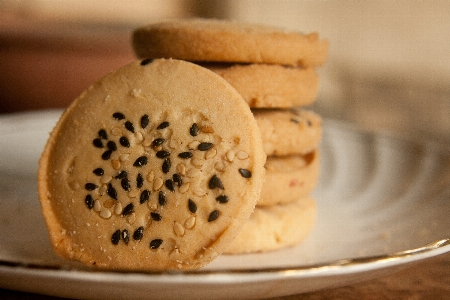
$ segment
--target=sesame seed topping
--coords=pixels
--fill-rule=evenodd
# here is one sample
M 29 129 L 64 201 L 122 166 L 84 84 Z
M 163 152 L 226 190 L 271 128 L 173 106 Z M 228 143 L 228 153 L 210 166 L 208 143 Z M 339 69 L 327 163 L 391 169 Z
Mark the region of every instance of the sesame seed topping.
M 182 177 L 178 174 L 173 174 L 173 181 L 180 187 L 182 184 Z
M 117 230 L 112 234 L 111 239 L 112 244 L 117 245 L 119 242 L 121 237 L 121 233 L 120 230 Z
M 183 194 L 183 193 L 187 192 L 190 186 L 190 183 L 186 183 L 184 184 L 180 187 L 179 188 L 179 192 Z
M 164 206 L 166 203 L 167 202 L 166 197 L 164 192 L 160 191 L 159 192 L 158 197 L 158 201 L 161 206 Z
M 90 191 L 94 190 L 99 187 L 95 184 L 93 183 L 86 183 L 85 185 L 85 189 L 89 191 Z
M 166 140 L 163 138 L 158 138 L 154 140 L 153 139 L 152 146 L 152 147 L 156 147 L 162 145 L 162 143 Z
M 165 121 L 163 122 L 159 125 L 158 126 L 157 128 L 158 130 L 166 128 L 169 126 L 169 122 Z
M 228 196 L 224 195 L 219 195 L 221 196 L 216 197 L 216 199 L 218 202 L 223 204 L 228 202 L 229 199 Z
M 143 186 L 144 180 L 144 179 L 141 173 L 138 173 L 136 180 L 136 186 L 137 188 L 141 188 Z
M 143 166 L 147 164 L 148 160 L 146 156 L 142 156 L 137 159 L 136 160 L 133 165 L 133 166 L 138 167 L 139 167 Z
M 149 200 L 150 196 L 150 191 L 146 189 L 147 190 L 142 191 L 142 192 L 140 196 L 140 204 L 142 204 Z
M 175 221 L 174 224 L 173 228 L 175 235 L 180 236 L 178 237 L 184 236 L 185 231 L 182 225 Z
M 111 160 L 112 167 L 117 170 L 118 169 L 121 167 L 121 162 L 118 160 L 116 159 L 112 159 L 114 160 Z
M 161 239 L 155 239 L 151 241 L 150 244 L 150 248 L 153 249 L 158 249 L 161 245 L 163 242 L 163 240 Z
M 116 177 L 115 175 L 115 179 L 122 179 L 128 176 L 127 172 L 125 171 L 121 171 Z
M 185 222 L 185 228 L 187 229 L 191 229 L 193 228 L 195 224 L 196 218 L 195 216 L 192 216 L 188 218 Z
M 250 156 L 244 151 L 238 151 L 236 154 L 236 156 L 239 158 L 237 159 L 244 160 L 246 159 Z
M 250 171 L 246 169 L 240 168 L 239 170 L 239 174 L 240 173 L 242 177 L 246 178 L 250 178 L 252 175 Z
M 207 126 L 202 126 L 201 129 L 202 132 L 205 133 L 214 133 L 214 129 L 210 126 L 206 125 Z
M 132 203 L 128 203 L 130 204 L 126 205 L 122 212 L 123 217 L 124 216 L 128 215 L 132 213 L 134 208 L 134 204 Z
M 160 214 L 155 212 L 151 212 L 150 214 L 151 218 L 155 221 L 160 221 L 162 220 L 162 216 Z
M 130 239 L 129 233 L 127 229 L 124 229 L 122 232 L 122 240 L 126 243 L 124 244 L 128 244 L 129 243 L 129 239 Z
M 199 128 L 197 124 L 195 123 L 193 123 L 189 130 L 191 136 L 197 136 L 199 131 Z
M 105 184 L 106 183 L 110 182 L 112 180 L 112 176 L 108 175 L 109 174 L 105 174 L 100 178 L 100 182 Z
M 134 231 L 133 235 L 133 239 L 136 240 L 141 240 L 143 236 L 144 227 L 142 226 L 138 228 Z
M 208 222 L 212 222 L 216 220 L 219 217 L 220 213 L 218 210 L 215 210 L 211 212 L 208 218 Z
M 102 159 L 104 160 L 108 160 L 110 158 L 113 151 L 112 150 L 109 150 L 105 151 L 102 155 Z
M 212 143 L 207 142 L 203 142 L 198 145 L 198 150 L 203 151 L 209 150 L 213 145 Z
M 153 189 L 154 191 L 159 190 L 162 186 L 164 182 L 163 179 L 162 179 L 158 177 L 159 178 L 156 178 L 153 182 Z
M 111 129 L 111 133 L 116 136 L 118 136 L 122 134 L 122 130 L 118 127 L 115 127 Z
M 96 168 L 93 172 L 94 174 L 98 176 L 102 176 L 104 174 L 104 170 L 101 168 Z
M 175 186 L 173 180 L 169 179 L 168 178 L 165 182 L 165 185 L 169 191 L 174 192 L 175 190 Z
M 117 149 L 116 143 L 113 141 L 108 141 L 107 145 L 108 149 L 110 149 L 112 151 L 116 151 Z
M 185 159 L 191 158 L 194 155 L 190 152 L 182 152 L 178 154 L 178 157 Z
M 126 121 L 125 124 L 124 123 L 126 129 L 133 133 L 135 132 L 134 126 L 130 121 Z
M 213 175 L 209 181 L 208 183 L 208 187 L 211 189 L 215 189 L 216 187 L 222 189 L 224 189 L 224 187 L 220 179 L 215 175 Z
M 104 146 L 102 140 L 99 138 L 97 138 L 93 140 L 93 145 L 98 148 L 103 148 Z
M 168 151 L 162 150 L 157 152 L 156 151 L 156 156 L 159 158 L 165 158 L 171 155 L 170 154 Z
M 127 148 L 131 147 L 130 146 L 130 143 L 127 137 L 123 136 L 119 139 L 119 143 L 123 146 Z
M 293 118 L 291 118 L 290 121 L 296 124 L 299 124 L 299 121 L 297 119 Z
M 116 203 L 116 204 L 114 208 L 114 212 L 116 215 L 120 215 L 122 213 L 123 209 L 123 208 L 120 202 Z
M 142 65 L 140 66 L 144 66 L 152 63 L 153 61 L 153 59 L 149 58 L 145 58 L 147 59 L 143 59 L 140 64 Z
M 112 215 L 110 211 L 106 209 L 102 209 L 100 212 L 100 216 L 105 219 L 109 219 L 111 216 Z
M 125 118 L 125 115 L 119 112 L 114 112 L 116 113 L 112 113 L 114 114 L 112 115 L 114 119 L 119 120 L 121 120 Z
M 141 128 L 145 129 L 148 125 L 150 120 L 148 115 L 146 114 L 145 114 L 141 117 L 140 122 Z
M 115 188 L 113 187 L 111 183 L 108 184 L 107 194 L 113 199 L 117 200 L 117 192 Z
M 108 137 L 106 130 L 102 129 L 100 130 L 99 130 L 98 134 L 100 138 L 105 139 L 109 138 Z
M 197 209 L 197 205 L 196 204 L 193 200 L 189 199 L 188 202 L 188 208 L 190 212 L 195 213 L 196 213 Z
M 170 171 L 171 163 L 170 159 L 168 158 L 166 158 L 163 163 L 162 166 L 162 170 L 164 173 L 168 173 Z
M 124 178 L 121 180 L 121 184 L 122 188 L 126 191 L 129 191 L 130 189 L 130 182 L 128 178 Z
M 89 209 L 92 209 L 94 206 L 94 200 L 91 195 L 87 195 L 85 198 L 85 203 Z

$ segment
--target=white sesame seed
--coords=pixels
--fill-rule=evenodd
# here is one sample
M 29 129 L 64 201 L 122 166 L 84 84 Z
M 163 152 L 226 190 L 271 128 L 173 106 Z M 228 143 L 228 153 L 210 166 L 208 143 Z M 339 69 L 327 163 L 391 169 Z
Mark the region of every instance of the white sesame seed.
M 185 225 L 186 229 L 190 229 L 194 226 L 196 221 L 196 217 L 194 216 L 189 217 L 185 222 Z
M 180 237 L 184 235 L 185 231 L 185 230 L 182 225 L 175 221 L 174 224 L 174 228 L 173 226 L 174 232 L 175 234 Z
M 128 161 L 129 155 L 128 153 L 123 153 L 125 154 L 121 154 L 119 157 L 119 160 L 122 162 L 126 161 L 127 159 Z
M 100 216 L 103 218 L 107 219 L 111 217 L 111 215 L 112 215 L 110 211 L 106 209 L 102 209 L 100 212 Z
M 162 179 L 158 177 L 159 178 L 155 178 L 153 184 L 153 189 L 154 191 L 158 190 L 162 187 L 163 183 L 163 180 Z
M 152 182 L 153 181 L 155 176 L 153 171 L 150 171 L 146 176 L 146 180 L 149 182 Z
M 243 160 L 248 158 L 250 156 L 244 151 L 238 151 L 236 154 L 236 156 L 239 158 L 237 159 Z
M 121 203 L 117 203 L 115 206 L 114 211 L 116 215 L 120 215 L 121 214 L 123 209 Z
M 98 212 L 100 211 L 102 207 L 101 208 L 101 204 L 99 200 L 95 200 L 94 205 L 94 209 L 97 213 Z
M 122 131 L 119 127 L 115 127 L 113 128 L 112 128 L 111 132 L 114 136 L 118 136 L 122 135 L 123 132 Z
M 182 175 L 186 175 L 186 165 L 183 163 L 179 163 L 176 167 L 177 171 Z
M 137 132 L 136 131 L 135 136 L 138 142 L 142 142 L 144 139 L 143 134 L 141 132 Z
M 112 160 L 111 163 L 112 163 L 112 167 L 117 170 L 118 169 L 121 167 L 121 164 L 119 160 Z
M 140 192 L 138 189 L 133 189 L 135 190 L 131 190 L 128 194 L 128 195 L 130 198 L 134 198 L 138 196 Z
M 188 191 L 189 187 L 190 187 L 190 183 L 184 183 L 183 185 L 179 187 L 179 192 L 183 194 L 187 191 Z
M 210 126 L 206 125 L 204 126 L 202 126 L 200 130 L 204 133 L 214 133 L 214 129 Z
M 101 177 L 100 182 L 104 184 L 105 184 L 111 181 L 112 180 L 112 176 L 105 174 Z
M 229 150 L 226 154 L 226 157 L 229 162 L 232 162 L 234 160 L 235 154 L 233 150 Z
M 207 151 L 206 150 L 205 157 L 207 159 L 209 159 L 215 157 L 217 153 L 217 150 L 213 148 L 211 149 Z

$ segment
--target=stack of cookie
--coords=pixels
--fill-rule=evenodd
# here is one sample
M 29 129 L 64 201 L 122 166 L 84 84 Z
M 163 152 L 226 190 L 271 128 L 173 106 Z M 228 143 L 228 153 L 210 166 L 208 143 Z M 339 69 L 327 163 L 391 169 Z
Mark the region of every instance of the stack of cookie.
M 297 244 L 306 237 L 314 225 L 316 213 L 315 202 L 310 196 L 318 180 L 319 166 L 319 153 L 318 148 L 321 138 L 321 119 L 317 114 L 305 108 L 315 101 L 318 89 L 318 76 L 315 69 L 325 62 L 328 49 L 328 42 L 319 39 L 316 33 L 304 35 L 299 33 L 289 32 L 270 27 L 223 21 L 194 19 L 159 23 L 137 29 L 133 34 L 133 45 L 136 55 L 141 58 L 173 58 L 194 62 L 218 74 L 228 81 L 241 95 L 252 110 L 262 136 L 264 150 L 267 156 L 265 181 L 255 211 L 238 236 L 227 249 L 225 253 L 247 253 L 273 250 Z M 224 159 L 231 161 L 242 159 L 239 153 L 229 152 Z

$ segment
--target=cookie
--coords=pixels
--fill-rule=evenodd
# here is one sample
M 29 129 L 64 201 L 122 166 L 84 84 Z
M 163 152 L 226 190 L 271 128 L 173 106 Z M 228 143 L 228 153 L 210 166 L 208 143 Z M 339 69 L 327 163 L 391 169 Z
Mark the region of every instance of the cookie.
M 258 206 L 267 206 L 296 201 L 297 199 L 307 197 L 314 189 L 317 184 L 319 176 L 320 159 L 318 150 L 315 150 L 305 155 L 296 155 L 281 157 L 268 157 L 265 165 L 266 171 L 260 198 L 257 203 Z
M 287 247 L 296 245 L 305 239 L 309 234 L 313 228 L 315 223 L 317 210 L 315 201 L 311 198 L 303 198 L 291 203 L 264 207 L 256 207 L 254 212 L 234 241 L 228 247 L 224 253 L 229 254 L 237 254 L 263 252 L 278 250 Z
M 305 34 L 287 31 L 282 29 L 263 25 L 249 24 L 231 21 L 207 19 L 186 19 L 151 24 L 137 29 L 133 32 L 132 43 L 136 55 L 141 58 L 173 58 L 191 61 L 276 64 L 309 67 L 320 66 L 325 62 L 328 51 L 328 41 L 320 40 L 317 33 Z
M 300 109 L 282 110 L 268 110 L 254 109 L 253 112 L 262 136 L 264 152 L 269 156 L 280 156 L 298 154 L 306 154 L 317 148 L 320 142 L 322 134 L 321 117 L 312 111 Z
M 241 95 L 251 108 L 286 108 L 309 105 L 313 103 L 317 95 L 318 89 L 318 76 L 313 68 L 309 68 L 287 67 L 279 65 L 257 64 L 201 64 L 219 75 L 229 82 Z
M 198 269 L 218 256 L 237 234 L 252 212 L 259 195 L 263 179 L 265 158 L 258 128 L 249 108 L 240 95 L 221 77 L 202 67 L 184 61 L 160 59 L 134 62 L 106 76 L 89 88 L 65 111 L 51 134 L 41 158 L 38 177 L 39 195 L 43 212 L 49 231 L 51 243 L 56 253 L 65 258 L 80 261 L 91 266 L 112 269 L 147 270 Z M 231 162 L 223 158 L 232 151 L 242 157 Z

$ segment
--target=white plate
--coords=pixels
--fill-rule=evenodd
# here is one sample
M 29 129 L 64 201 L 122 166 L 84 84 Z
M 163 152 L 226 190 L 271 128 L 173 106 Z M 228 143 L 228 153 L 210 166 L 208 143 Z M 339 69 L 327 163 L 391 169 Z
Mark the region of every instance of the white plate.
M 54 255 L 50 246 L 36 193 L 36 176 L 38 159 L 49 132 L 59 116 L 60 110 L 0 116 L 0 224 L 2 231 L 0 246 L 0 287 L 63 297 L 108 299 L 115 298 L 129 299 L 146 297 L 170 299 L 241 298 L 266 298 L 293 294 L 344 285 L 382 275 L 410 265 L 414 262 L 450 251 L 450 149 L 437 143 L 408 141 L 362 132 L 340 122 L 324 121 L 321 179 L 314 194 L 318 204 L 318 222 L 309 238 L 299 246 L 270 253 L 220 257 L 201 271 L 182 273 L 99 272 L 87 270 L 81 267 L 71 267 Z

